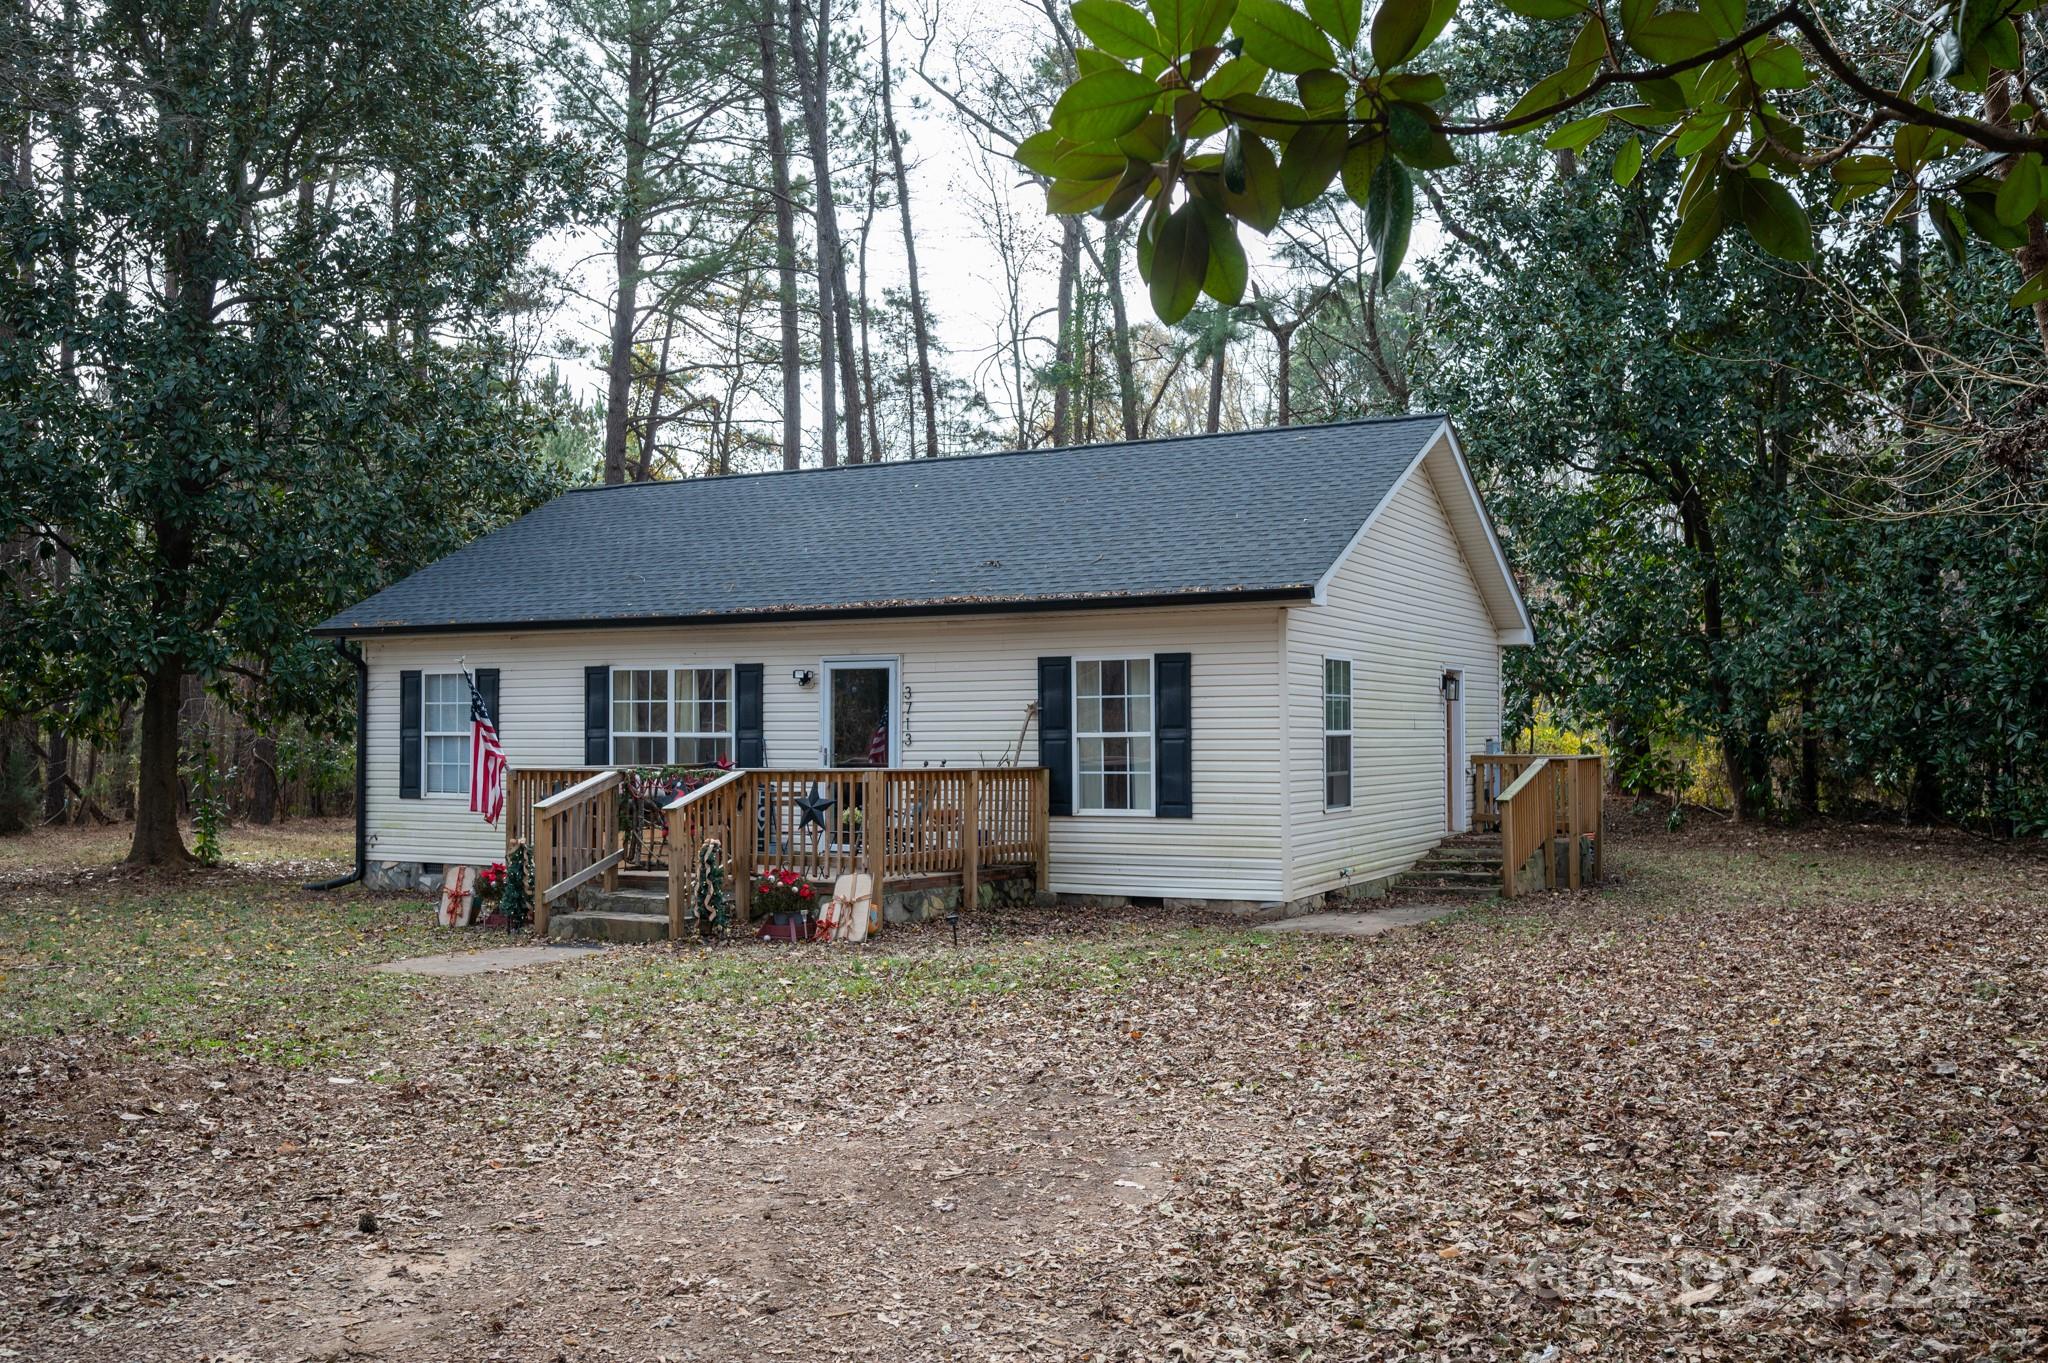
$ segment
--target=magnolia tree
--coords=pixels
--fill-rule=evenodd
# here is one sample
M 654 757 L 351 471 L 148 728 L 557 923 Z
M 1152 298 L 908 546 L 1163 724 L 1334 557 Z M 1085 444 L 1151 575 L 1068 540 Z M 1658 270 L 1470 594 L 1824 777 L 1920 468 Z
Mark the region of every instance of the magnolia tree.
M 2048 121 L 2029 79 L 2025 53 L 2042 42 L 2031 14 L 2042 0 L 1975 0 L 1881 12 L 1861 4 L 1824 15 L 1802 0 L 1752 15 L 1742 0 L 1704 0 L 1698 9 L 1659 8 L 1656 0 L 1502 0 L 1510 11 L 1554 34 L 1558 68 L 1509 105 L 1453 118 L 1454 99 L 1429 59 L 1459 0 L 1384 0 L 1368 21 L 1361 0 L 1238 0 L 1075 0 L 1072 21 L 1088 41 L 1045 129 L 1019 146 L 1018 161 L 1048 180 L 1049 211 L 1114 219 L 1142 209 L 1136 254 L 1157 315 L 1170 323 L 1185 317 L 1203 292 L 1224 304 L 1242 301 L 1248 277 L 1239 224 L 1264 234 L 1337 184 L 1362 209 L 1381 280 L 1391 280 L 1407 254 L 1419 175 L 1457 163 L 1456 138 L 1545 132 L 1552 149 L 1581 152 L 1609 129 L 1621 130 L 1611 174 L 1625 186 L 1655 157 L 1676 156 L 1684 168 L 1666 259 L 1676 269 L 1700 257 L 1726 229 L 1741 229 L 1770 254 L 1798 262 L 1814 255 L 1814 228 L 1795 186 L 1823 166 L 1833 175 L 1835 207 L 1882 194 L 1883 223 L 1920 212 L 1958 259 L 1972 236 L 2017 258 L 2015 307 L 2029 307 L 2048 346 L 2048 239 L 2041 228 Z

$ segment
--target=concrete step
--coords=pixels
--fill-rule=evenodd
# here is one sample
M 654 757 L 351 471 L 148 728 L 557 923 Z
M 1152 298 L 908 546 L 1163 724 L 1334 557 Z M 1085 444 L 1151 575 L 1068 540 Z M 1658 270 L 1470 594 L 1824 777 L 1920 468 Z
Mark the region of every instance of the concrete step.
M 1446 855 L 1439 851 L 1425 855 L 1412 869 L 1420 870 L 1467 871 L 1472 870 L 1498 872 L 1503 860 L 1499 855 Z
M 622 884 L 619 889 L 607 892 L 593 884 L 576 890 L 574 896 L 576 910 L 594 912 L 657 913 L 665 918 L 667 911 L 667 900 L 665 888 L 659 891 Z
M 1426 883 L 1413 883 L 1397 880 L 1388 896 L 1387 903 L 1398 905 L 1440 901 L 1461 901 L 1482 902 L 1498 896 L 1498 880 L 1486 885 L 1467 883 L 1436 884 Z
M 661 913 L 578 910 L 552 916 L 549 923 L 549 937 L 562 941 L 592 941 L 631 944 L 664 942 L 668 935 L 668 920 L 665 910 Z
M 1401 874 L 1396 881 L 1396 885 L 1441 884 L 1499 885 L 1501 877 L 1497 867 L 1492 870 L 1417 866 Z

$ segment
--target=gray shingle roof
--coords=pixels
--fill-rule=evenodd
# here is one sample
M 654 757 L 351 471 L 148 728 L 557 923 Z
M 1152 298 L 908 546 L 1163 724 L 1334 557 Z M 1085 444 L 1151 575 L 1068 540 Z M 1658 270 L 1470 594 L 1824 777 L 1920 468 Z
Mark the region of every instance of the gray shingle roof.
M 1308 594 L 1422 450 L 1444 418 L 1429 415 L 1079 447 L 570 491 L 319 625 L 322 634 L 418 633 L 601 623 L 646 623 L 1281 598 Z

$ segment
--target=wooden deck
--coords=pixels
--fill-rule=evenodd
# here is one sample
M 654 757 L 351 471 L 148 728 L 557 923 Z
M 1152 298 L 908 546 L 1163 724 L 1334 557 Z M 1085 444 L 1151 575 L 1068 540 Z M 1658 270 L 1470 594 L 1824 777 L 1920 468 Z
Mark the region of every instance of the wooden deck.
M 1544 889 L 1579 889 L 1587 879 L 1597 882 L 1603 875 L 1603 762 L 1599 755 L 1489 754 L 1474 756 L 1472 816 L 1474 829 L 1498 829 L 1503 846 L 1501 895 L 1508 899 L 1524 891 L 1524 868 L 1541 853 L 1540 878 Z M 1562 843 L 1562 857 L 1554 850 Z
M 661 806 L 652 827 L 643 799 L 622 797 L 628 774 L 618 769 L 518 770 L 508 777 L 507 846 L 526 838 L 532 846 L 536 886 L 536 930 L 545 931 L 551 906 L 575 888 L 599 879 L 610 889 L 621 869 L 665 872 L 670 938 L 683 937 L 701 899 L 707 847 L 720 873 L 735 924 L 751 920 L 750 877 L 764 869 L 789 870 L 824 888 L 846 873 L 866 873 L 881 892 L 910 884 L 959 883 L 963 905 L 974 905 L 982 880 L 993 873 L 1027 872 L 1041 889 L 1047 884 L 1048 772 L 1037 767 L 969 767 L 961 768 L 833 768 L 732 771 L 710 779 Z M 808 815 L 800 802 L 808 798 L 819 815 Z

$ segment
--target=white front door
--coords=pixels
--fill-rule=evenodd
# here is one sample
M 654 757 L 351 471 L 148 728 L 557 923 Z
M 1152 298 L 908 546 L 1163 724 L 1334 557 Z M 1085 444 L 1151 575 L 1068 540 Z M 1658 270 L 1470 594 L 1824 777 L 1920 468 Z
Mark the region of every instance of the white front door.
M 839 658 L 823 660 L 821 670 L 820 760 L 826 767 L 880 767 L 897 765 L 899 742 L 899 661 L 894 658 Z

